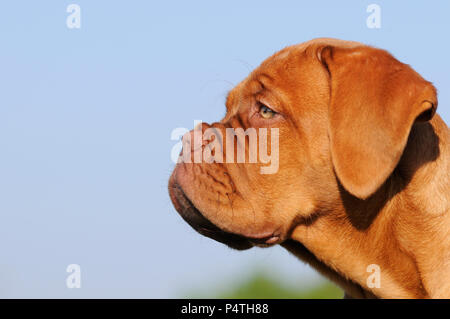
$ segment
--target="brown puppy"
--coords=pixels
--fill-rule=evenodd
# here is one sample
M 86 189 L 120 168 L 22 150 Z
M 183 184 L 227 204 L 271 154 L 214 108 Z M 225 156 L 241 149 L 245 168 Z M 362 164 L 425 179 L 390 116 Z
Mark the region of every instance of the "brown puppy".
M 261 174 L 261 163 L 178 163 L 169 181 L 169 192 L 175 207 L 184 219 L 199 232 L 237 249 L 280 244 L 333 280 L 353 297 L 410 298 L 450 298 L 450 136 L 448 127 L 435 112 L 437 105 L 436 89 L 407 65 L 398 61 L 387 52 L 358 43 L 331 39 L 317 39 L 286 48 L 269 58 L 228 94 L 226 116 L 219 122 L 197 128 L 202 131 L 210 127 L 223 131 L 227 128 L 279 128 L 279 170 L 273 174 Z M 368 265 L 379 265 L 379 286 L 369 285 Z

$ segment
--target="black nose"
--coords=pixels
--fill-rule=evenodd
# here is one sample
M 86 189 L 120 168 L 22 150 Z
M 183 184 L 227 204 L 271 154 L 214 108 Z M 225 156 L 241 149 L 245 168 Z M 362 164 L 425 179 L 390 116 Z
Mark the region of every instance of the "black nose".
M 253 245 L 244 237 L 223 231 L 204 217 L 201 213 L 193 204 L 185 194 L 180 186 L 175 182 L 171 182 L 169 185 L 169 194 L 174 206 L 183 219 L 193 228 L 202 235 L 213 239 L 237 250 L 243 250 L 251 248 Z

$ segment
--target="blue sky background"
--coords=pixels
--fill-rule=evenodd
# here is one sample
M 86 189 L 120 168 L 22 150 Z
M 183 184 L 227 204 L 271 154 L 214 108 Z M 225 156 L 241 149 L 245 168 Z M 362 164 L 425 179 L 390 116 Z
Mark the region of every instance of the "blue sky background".
M 449 124 L 450 116 L 449 1 L 158 1 L 11 1 L 0 3 L 0 297 L 177 297 L 188 288 L 203 290 L 243 276 L 255 266 L 269 269 L 283 280 L 305 284 L 319 279 L 318 275 L 279 247 L 236 252 L 196 233 L 174 212 L 166 190 L 167 181 L 173 166 L 170 160 L 170 151 L 175 142 L 170 139 L 171 130 L 178 127 L 192 128 L 194 120 L 214 121 L 222 118 L 226 93 L 264 59 L 285 46 L 324 36 L 359 41 L 387 49 L 403 62 L 410 64 L 439 90 L 439 113 Z M 68 289 L 65 284 L 67 264 L 80 264 L 82 273 L 82 289 Z M 81 5 L 81 29 L 67 29 L 66 24 L 66 6 L 72 3 Z M 372 3 L 381 5 L 381 29 L 368 29 L 366 7 Z

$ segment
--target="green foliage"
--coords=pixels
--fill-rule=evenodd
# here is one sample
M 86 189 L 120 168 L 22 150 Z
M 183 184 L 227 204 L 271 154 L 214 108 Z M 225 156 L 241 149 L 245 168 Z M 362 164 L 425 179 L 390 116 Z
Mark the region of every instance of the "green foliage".
M 219 288 L 207 294 L 195 291 L 187 295 L 189 297 L 199 298 L 240 299 L 337 299 L 343 299 L 343 291 L 329 282 L 324 282 L 314 286 L 302 287 L 300 282 L 298 285 L 288 285 L 283 283 L 264 272 L 259 271 L 254 273 L 245 280 L 237 281 L 224 288 Z

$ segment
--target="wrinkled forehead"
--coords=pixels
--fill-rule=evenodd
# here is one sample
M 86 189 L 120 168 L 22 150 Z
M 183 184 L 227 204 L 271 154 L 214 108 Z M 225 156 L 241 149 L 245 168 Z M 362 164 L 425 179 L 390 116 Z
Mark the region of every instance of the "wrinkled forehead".
M 256 93 L 266 87 L 276 83 L 280 84 L 279 81 L 283 76 L 283 71 L 293 68 L 297 63 L 295 62 L 300 58 L 298 53 L 304 51 L 304 48 L 297 46 L 290 46 L 292 47 L 287 47 L 268 58 L 264 61 L 242 81 L 231 90 L 228 94 L 226 101 L 227 112 L 230 113 L 235 113 L 234 112 L 239 100 L 245 97 Z
M 345 48 L 349 48 L 363 45 L 357 42 L 328 38 L 319 38 L 287 47 L 277 52 L 265 60 L 261 64 L 253 73 L 257 73 L 269 69 L 275 71 L 279 71 L 289 66 L 289 64 L 297 62 L 302 59 L 315 56 L 319 47 L 327 46 L 331 46 Z
M 247 78 L 242 81 L 229 92 L 226 102 L 227 112 L 234 113 L 238 100 L 247 95 L 252 94 L 256 92 L 267 84 L 271 83 L 280 85 L 288 79 L 291 75 L 297 71 L 301 63 L 312 59 L 316 59 L 317 50 L 319 47 L 327 45 L 346 48 L 361 46 L 362 44 L 357 42 L 340 40 L 329 38 L 320 38 L 287 47 L 277 52 L 262 62 L 255 70 L 251 72 Z

